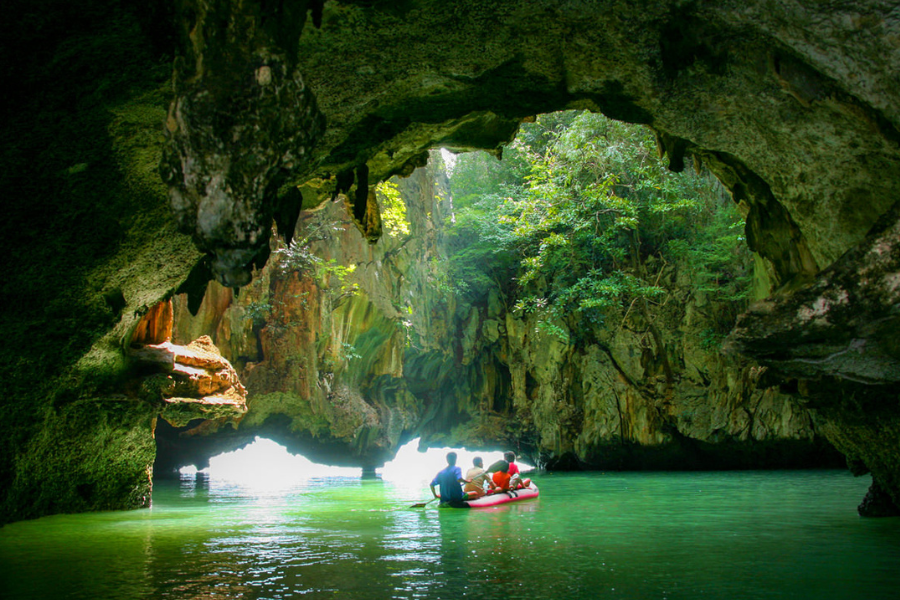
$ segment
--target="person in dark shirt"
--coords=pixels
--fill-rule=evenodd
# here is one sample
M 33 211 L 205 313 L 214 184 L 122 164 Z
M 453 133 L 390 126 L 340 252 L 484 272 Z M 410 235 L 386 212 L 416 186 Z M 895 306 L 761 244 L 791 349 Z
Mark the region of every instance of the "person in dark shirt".
M 462 476 L 461 468 L 456 466 L 457 456 L 456 452 L 449 452 L 446 457 L 448 465 L 436 475 L 430 485 L 431 491 L 435 498 L 439 497 L 442 505 L 447 504 L 453 506 L 457 505 L 464 506 L 463 502 L 463 492 L 460 484 L 468 483 Z M 440 489 L 440 495 L 438 495 L 435 489 L 438 485 Z

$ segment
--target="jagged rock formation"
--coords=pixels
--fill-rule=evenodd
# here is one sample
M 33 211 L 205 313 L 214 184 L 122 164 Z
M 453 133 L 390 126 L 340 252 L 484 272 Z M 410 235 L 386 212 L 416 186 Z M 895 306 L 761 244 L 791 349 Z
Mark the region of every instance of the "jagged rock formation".
M 181 435 L 187 437 L 205 433 L 212 428 L 235 423 L 247 412 L 246 400 L 247 394 L 234 368 L 222 355 L 209 337 L 201 336 L 186 345 L 173 344 L 171 340 L 173 327 L 173 308 L 169 300 L 152 307 L 136 326 L 127 354 L 134 365 L 135 382 L 138 386 L 137 396 L 144 400 L 150 414 L 156 414 L 171 426 L 183 428 Z M 149 498 L 151 472 L 146 468 L 142 487 L 146 488 L 146 502 Z M 166 452 L 165 443 L 157 443 L 157 454 Z M 159 426 L 154 422 L 152 432 Z
M 183 426 L 196 419 L 211 420 L 240 418 L 246 411 L 246 390 L 240 382 L 236 372 L 207 336 L 202 336 L 185 346 L 180 346 L 167 341 L 160 344 L 144 346 L 131 351 L 132 357 L 143 365 L 152 365 L 164 373 L 147 378 L 143 383 L 142 393 L 153 399 L 156 394 L 164 401 L 161 417 L 174 426 Z
M 242 283 L 264 254 L 270 216 L 287 235 L 299 208 L 311 208 L 340 190 L 369 238 L 379 231 L 370 187 L 392 173 L 409 173 L 432 146 L 499 149 L 521 119 L 539 112 L 579 106 L 655 127 L 675 170 L 692 156 L 706 164 L 748 208 L 748 242 L 765 259 L 773 289 L 798 290 L 863 239 L 876 220 L 895 203 L 900 170 L 900 99 L 897 6 L 887 1 L 855 0 L 838 5 L 786 0 L 767 2 L 719 0 L 579 3 L 535 1 L 453 3 L 421 0 L 392 4 L 348 1 L 265 3 L 254 0 L 184 0 L 127 6 L 114 0 L 30 3 L 13 0 L 5 9 L 2 53 L 6 80 L 16 84 L 4 103 L 0 189 L 11 201 L 1 225 L 4 255 L 2 336 L 6 342 L 0 377 L 7 384 L 0 442 L 0 519 L 16 519 L 62 511 L 138 506 L 146 502 L 155 408 L 131 392 L 127 342 L 145 312 L 178 290 L 190 292 L 197 303 L 213 270 L 226 283 Z M 827 413 L 830 439 L 853 438 L 862 465 L 898 473 L 895 429 L 897 386 L 887 382 L 854 383 L 837 373 L 842 401 L 858 408 Z M 163 187 L 158 170 L 166 122 L 170 136 L 164 169 L 170 188 Z M 784 387 L 798 394 L 818 382 L 803 378 Z M 900 486 L 885 477 L 881 487 L 898 503 Z M 174 99 L 169 81 L 175 54 L 179 62 Z M 191 200 L 177 205 L 178 220 L 172 214 L 168 195 Z M 247 149 L 259 154 L 260 164 L 242 164 Z M 202 261 L 190 234 L 211 257 Z M 260 110 L 247 114 L 237 100 Z M 424 364 L 418 382 L 428 382 Z
M 169 450 L 158 458 L 156 471 L 163 474 L 190 462 L 203 468 L 210 456 L 247 444 L 257 435 L 267 436 L 308 457 L 333 464 L 359 465 L 371 469 L 382 465 L 417 430 L 430 404 L 413 395 L 404 376 L 404 356 L 408 339 L 406 328 L 416 327 L 425 338 L 436 326 L 446 334 L 452 325 L 438 313 L 429 318 L 424 303 L 421 317 L 409 311 L 439 294 L 426 283 L 430 263 L 439 256 L 439 231 L 434 227 L 447 215 L 449 194 L 437 184 L 433 166 L 404 181 L 401 186 L 417 199 L 408 208 L 409 234 L 387 235 L 373 247 L 359 234 L 341 199 L 300 217 L 294 239 L 309 241 L 290 250 L 282 245 L 273 254 L 270 264 L 236 298 L 230 289 L 211 283 L 195 317 L 190 314 L 186 296 L 176 297 L 175 341 L 209 334 L 239 368 L 241 378 L 250 393 L 249 412 L 236 428 L 207 427 L 204 437 L 185 438 L 182 431 L 163 429 L 157 433 Z
M 284 179 L 283 170 L 304 168 L 323 126 L 322 116 L 296 65 L 296 45 L 307 14 L 307 3 L 203 2 L 188 5 L 191 18 L 180 21 L 183 53 L 175 63 L 175 95 L 165 123 L 169 141 L 161 162 L 161 174 L 169 189 L 173 209 L 182 229 L 192 234 L 199 247 L 213 255 L 212 272 L 226 287 L 249 284 L 252 265 L 266 263 L 269 233 L 277 191 Z
M 238 365 L 251 394 L 249 414 L 234 428 L 206 427 L 200 436 L 176 438 L 177 430 L 159 433 L 167 449 L 157 460 L 157 473 L 193 463 L 201 468 L 213 455 L 266 435 L 320 461 L 378 467 L 413 435 L 421 435 L 425 445 L 467 445 L 471 447 L 514 447 L 535 462 L 555 468 L 757 468 L 841 464 L 841 459 L 816 432 L 814 415 L 774 388 L 758 384 L 763 368 L 720 356 L 717 347 L 703 347 L 700 334 L 721 318 L 722 307 L 691 288 L 687 277 L 668 267 L 659 275 L 660 284 L 670 290 L 669 301 L 645 317 L 619 314 L 613 329 L 597 328 L 601 342 L 585 346 L 539 330 L 536 318 L 513 314 L 500 286 L 474 306 L 441 281 L 447 251 L 443 227 L 452 210 L 439 158 L 400 183 L 411 219 L 408 235 L 388 236 L 372 247 L 356 234 L 340 202 L 301 218 L 295 239 L 322 238 L 310 243 L 306 260 L 321 254 L 335 266 L 355 266 L 342 285 L 309 262 L 298 272 L 300 250 L 274 252 L 272 261 L 237 298 L 221 286 L 211 286 L 197 316 L 190 315 L 183 295 L 177 302 L 175 336 L 212 335 Z
M 900 252 L 900 201 L 873 228 L 865 240 L 819 274 L 813 284 L 788 296 L 771 298 L 757 303 L 740 321 L 732 336 L 734 350 L 758 359 L 788 376 L 807 379 L 826 377 L 873 385 L 900 383 Z
M 900 506 L 896 493 L 885 491 L 900 489 L 900 456 L 881 450 L 893 444 L 900 429 L 900 416 L 897 412 L 898 386 L 900 382 L 900 206 L 900 202 L 875 225 L 864 241 L 818 275 L 813 284 L 788 296 L 773 298 L 755 304 L 739 321 L 730 339 L 733 349 L 769 365 L 797 388 L 797 394 L 828 420 L 828 438 L 864 472 L 871 471 L 875 482 L 870 495 L 883 505 L 889 496 Z M 870 514 L 877 511 L 864 507 L 872 502 L 860 506 L 860 512 Z

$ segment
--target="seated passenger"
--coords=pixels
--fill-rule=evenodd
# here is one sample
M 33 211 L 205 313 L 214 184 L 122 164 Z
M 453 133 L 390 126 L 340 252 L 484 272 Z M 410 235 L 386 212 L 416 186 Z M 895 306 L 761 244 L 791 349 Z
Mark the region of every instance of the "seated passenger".
M 475 499 L 485 495 L 485 484 L 489 484 L 488 485 L 492 491 L 495 487 L 488 474 L 483 467 L 483 461 L 481 457 L 477 457 L 473 459 L 474 467 L 469 469 L 466 474 L 465 479 L 469 481 L 464 485 L 464 490 L 468 495 L 468 499 Z
M 504 452 L 504 460 L 508 461 L 509 467 L 508 471 L 511 477 L 517 475 L 519 475 L 520 471 L 519 467 L 515 463 L 516 455 L 513 451 Z
M 449 452 L 446 456 L 447 466 L 437 474 L 430 484 L 431 492 L 435 498 L 440 498 L 440 505 L 448 504 L 452 506 L 466 506 L 463 503 L 464 498 L 463 493 L 460 483 L 467 482 L 463 479 L 460 467 L 456 466 L 457 456 L 456 452 Z M 440 496 L 435 490 L 435 486 L 440 486 Z
M 509 451 L 504 453 L 504 458 L 509 464 L 510 483 L 509 486 L 512 490 L 530 487 L 531 479 L 522 479 L 518 465 L 515 464 L 516 456 L 514 452 Z
M 500 470 L 493 473 L 493 482 L 499 491 L 506 491 L 510 490 L 510 477 L 508 465 L 503 465 Z

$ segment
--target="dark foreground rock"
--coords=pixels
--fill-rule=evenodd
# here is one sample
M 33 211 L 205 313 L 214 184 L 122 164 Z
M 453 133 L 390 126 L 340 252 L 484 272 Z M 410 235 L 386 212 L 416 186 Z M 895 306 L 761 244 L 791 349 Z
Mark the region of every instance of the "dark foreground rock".
M 889 494 L 885 493 L 877 483 L 873 481 L 872 485 L 858 508 L 859 516 L 870 517 L 885 517 L 900 516 L 900 509 L 893 501 Z

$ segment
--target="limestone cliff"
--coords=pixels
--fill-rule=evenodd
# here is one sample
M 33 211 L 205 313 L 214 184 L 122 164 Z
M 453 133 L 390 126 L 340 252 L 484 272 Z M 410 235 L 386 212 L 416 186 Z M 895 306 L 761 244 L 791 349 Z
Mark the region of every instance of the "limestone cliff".
M 191 462 L 203 466 L 211 455 L 248 443 L 258 434 L 283 442 L 288 448 L 324 462 L 376 468 L 392 458 L 397 448 L 415 433 L 431 403 L 413 395 L 404 377 L 404 362 L 411 336 L 446 342 L 451 332 L 434 299 L 441 292 L 427 283 L 432 262 L 440 257 L 440 224 L 450 207 L 434 167 L 421 170 L 400 185 L 413 200 L 406 203 L 407 231 L 386 235 L 375 245 L 368 244 L 349 217 L 343 201 L 330 202 L 317 211 L 301 214 L 291 246 L 276 245 L 269 263 L 239 295 L 212 282 L 195 316 L 190 315 L 187 296 L 176 297 L 175 341 L 209 335 L 237 367 L 249 393 L 249 411 L 235 428 L 207 428 L 208 437 L 188 437 L 164 428 L 158 434 L 171 450 L 157 459 L 157 472 L 162 473 Z
M 299 248 L 275 250 L 272 261 L 236 299 L 226 288 L 211 286 L 197 316 L 190 316 L 184 296 L 177 299 L 176 338 L 211 334 L 237 365 L 250 392 L 249 412 L 234 430 L 205 429 L 204 438 L 179 439 L 164 433 L 170 451 L 158 461 L 159 472 L 193 462 L 202 466 L 211 454 L 248 442 L 255 435 L 269 435 L 296 450 L 328 462 L 378 466 L 411 436 L 422 435 L 425 445 L 462 445 L 490 448 L 514 447 L 540 464 L 555 468 L 755 468 L 841 464 L 842 460 L 816 432 L 813 415 L 776 389 L 758 383 L 765 368 L 721 356 L 717 344 L 704 344 L 702 333 L 720 325 L 731 307 L 711 300 L 674 267 L 664 267 L 657 279 L 669 292 L 668 301 L 653 310 L 618 315 L 611 327 L 596 327 L 597 343 L 569 343 L 568 329 L 591 326 L 576 320 L 561 320 L 555 333 L 546 333 L 533 318 L 511 312 L 500 286 L 472 305 L 442 282 L 440 264 L 448 252 L 442 232 L 453 210 L 438 156 L 437 160 L 402 182 L 410 233 L 387 236 L 371 247 L 354 228 L 338 202 L 301 218 L 294 240 L 314 240 Z
M 109 0 L 11 2 L 4 5 L 2 60 L 9 89 L 3 104 L 0 186 L 4 199 L 2 305 L 4 419 L 0 429 L 0 520 L 71 511 L 142 506 L 147 502 L 156 408 L 128 391 L 135 374 L 126 354 L 132 332 L 147 310 L 179 291 L 191 291 L 196 303 L 213 272 L 228 283 L 241 283 L 265 258 L 272 217 L 283 235 L 292 233 L 296 215 L 342 192 L 370 239 L 378 233 L 371 187 L 393 173 L 410 173 L 431 146 L 499 149 L 523 118 L 542 112 L 580 106 L 655 128 L 675 170 L 692 155 L 705 162 L 750 209 L 747 238 L 766 264 L 774 289 L 801 290 L 825 268 L 862 242 L 871 227 L 895 202 L 900 171 L 897 9 L 891 1 L 863 0 L 835 3 L 727 0 L 623 2 L 469 1 L 454 3 L 420 0 L 405 2 L 208 0 L 132 3 Z M 843 409 L 827 413 L 828 430 L 857 448 L 860 471 L 873 466 L 892 476 L 880 488 L 899 502 L 896 431 L 880 425 L 898 419 L 896 383 L 857 383 L 838 373 L 831 381 L 813 372 L 812 379 L 786 377 L 782 390 L 799 396 L 820 384 Z M 466 355 L 455 343 L 404 364 L 413 395 L 435 398 L 446 393 L 434 385 L 452 371 L 465 389 L 508 385 L 500 366 L 486 379 L 439 359 L 444 353 Z M 458 406 L 434 402 L 420 424 L 431 432 L 447 431 L 471 398 L 457 391 Z M 471 312 L 449 304 L 440 315 L 411 315 L 435 325 L 451 313 L 467 324 L 464 331 L 493 336 L 500 326 L 464 317 Z M 855 253 L 843 267 L 851 274 L 864 255 Z M 870 314 L 893 314 L 883 298 Z M 167 142 L 164 176 L 158 169 Z M 896 348 L 882 347 L 896 361 Z

